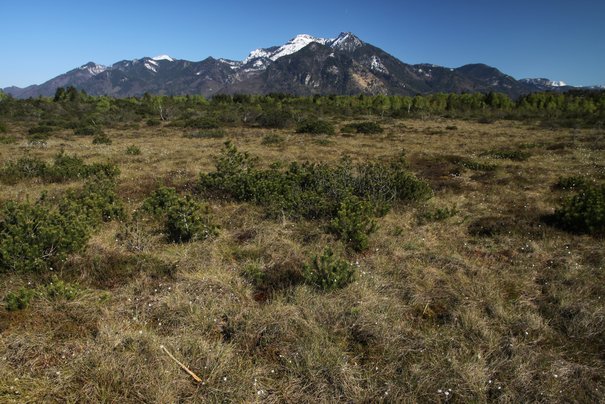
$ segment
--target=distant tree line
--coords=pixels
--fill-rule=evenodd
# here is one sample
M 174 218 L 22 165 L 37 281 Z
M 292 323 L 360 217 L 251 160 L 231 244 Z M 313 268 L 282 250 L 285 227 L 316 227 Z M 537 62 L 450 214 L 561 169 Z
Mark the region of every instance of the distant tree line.
M 548 92 L 532 93 L 514 100 L 501 93 L 459 93 L 409 96 L 366 95 L 348 96 L 334 95 L 294 96 L 286 94 L 253 95 L 247 94 L 219 94 L 208 99 L 200 95 L 162 96 L 146 94 L 142 97 L 116 98 L 105 96 L 91 96 L 73 87 L 57 89 L 54 97 L 42 97 L 19 100 L 0 92 L 0 121 L 22 121 L 55 128 L 110 127 L 144 121 L 151 126 L 162 123 L 185 127 L 253 126 L 285 128 L 310 117 L 318 116 L 325 118 L 335 117 L 346 118 L 368 115 L 384 118 L 424 118 L 437 117 L 492 120 L 499 119 L 528 120 L 540 122 L 546 125 L 574 127 L 602 125 L 605 120 L 605 91 L 576 90 L 563 93 Z

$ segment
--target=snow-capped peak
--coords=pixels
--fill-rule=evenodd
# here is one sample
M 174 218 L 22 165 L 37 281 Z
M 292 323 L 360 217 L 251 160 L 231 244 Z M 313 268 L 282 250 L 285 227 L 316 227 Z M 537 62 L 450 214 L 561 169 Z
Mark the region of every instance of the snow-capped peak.
M 277 48 L 259 49 L 252 51 L 244 61 L 244 64 L 251 60 L 264 57 L 274 61 L 280 58 L 297 52 L 311 43 L 316 42 L 324 45 L 331 41 L 330 39 L 320 38 L 305 34 L 300 34 L 289 40 L 286 44 L 285 44 Z
M 549 79 L 543 78 L 530 78 L 526 79 L 522 79 L 519 81 L 535 85 L 549 87 L 564 87 L 569 85 L 563 81 L 554 81 Z
M 90 62 L 78 68 L 81 70 L 85 70 L 93 76 L 101 73 L 107 70 L 109 68 L 106 66 L 100 65 L 93 62 Z
M 561 87 L 568 86 L 566 85 L 568 84 L 563 81 L 550 81 L 549 85 L 555 87 Z
M 364 44 L 361 40 L 351 33 L 349 32 L 343 32 L 336 38 L 330 41 L 329 45 L 333 48 L 340 50 L 345 51 L 351 52 L 360 47 Z
M 161 55 L 159 55 L 152 58 L 155 61 L 165 60 L 171 62 L 175 61 L 174 60 L 174 59 L 167 55 L 163 54 Z
M 269 58 L 274 61 L 280 58 L 294 53 L 300 50 L 308 45 L 313 42 L 316 42 L 321 44 L 325 44 L 330 40 L 322 38 L 318 38 L 307 34 L 300 34 L 290 40 L 284 45 L 277 49 Z

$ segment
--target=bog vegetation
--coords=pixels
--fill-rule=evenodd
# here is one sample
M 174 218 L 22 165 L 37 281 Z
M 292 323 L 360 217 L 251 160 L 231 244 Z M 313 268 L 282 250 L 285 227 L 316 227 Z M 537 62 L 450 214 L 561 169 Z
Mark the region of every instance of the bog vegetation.
M 93 97 L 71 88 L 57 90 L 56 97 L 18 100 L 0 93 L 0 402 L 243 402 L 268 401 L 323 402 L 600 402 L 605 388 L 605 130 L 605 94 L 601 92 L 538 93 L 512 100 L 501 94 L 441 94 L 414 97 L 360 96 L 218 95 L 210 99 L 197 96 L 127 98 Z M 159 347 L 164 346 L 203 380 L 197 384 Z

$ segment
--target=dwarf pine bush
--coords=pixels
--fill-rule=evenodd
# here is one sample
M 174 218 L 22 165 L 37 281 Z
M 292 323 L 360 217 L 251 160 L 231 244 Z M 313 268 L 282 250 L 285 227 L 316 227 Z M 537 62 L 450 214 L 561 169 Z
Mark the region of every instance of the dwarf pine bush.
M 209 207 L 198 202 L 188 196 L 184 198 L 181 198 L 172 206 L 166 211 L 166 222 L 165 227 L 168 238 L 174 242 L 185 242 L 203 240 L 218 234 L 218 227 L 210 221 Z
M 11 271 L 41 271 L 66 258 L 68 254 L 80 250 L 86 243 L 90 235 L 91 227 L 84 216 L 73 210 L 60 211 L 59 209 L 44 205 L 40 203 L 32 204 L 26 203 L 7 202 L 0 211 L 0 269 Z
M 332 124 L 326 121 L 318 119 L 306 119 L 299 125 L 296 131 L 297 133 L 314 134 L 322 134 L 331 135 L 335 133 L 334 127 Z
M 355 268 L 346 261 L 336 257 L 330 248 L 326 248 L 322 254 L 314 257 L 311 262 L 303 266 L 303 276 L 306 283 L 318 289 L 326 291 L 334 290 L 342 288 L 354 281 L 356 273 Z
M 566 199 L 555 211 L 553 217 L 555 224 L 564 229 L 572 232 L 594 234 L 605 234 L 605 185 L 585 185 L 572 197 Z
M 378 123 L 369 121 L 361 122 L 351 123 L 346 125 L 341 128 L 341 133 L 348 133 L 369 134 L 375 134 L 382 133 L 383 129 Z
M 254 159 L 247 153 L 238 151 L 232 143 L 226 142 L 224 152 L 216 158 L 216 171 L 200 174 L 199 189 L 202 195 L 251 202 L 263 207 L 269 217 L 280 217 L 284 215 L 300 219 L 323 220 L 336 220 L 333 224 L 334 233 L 350 244 L 355 251 L 363 250 L 367 244 L 367 236 L 372 232 L 373 224 L 368 218 L 386 214 L 394 203 L 415 201 L 427 199 L 433 195 L 427 183 L 418 179 L 405 168 L 405 162 L 400 158 L 387 162 L 378 162 L 353 165 L 350 159 L 344 158 L 337 165 L 292 162 L 284 168 L 279 164 L 263 170 L 256 168 Z
M 100 175 L 110 178 L 114 178 L 118 176 L 120 172 L 116 165 L 109 163 L 95 163 L 88 165 L 81 158 L 74 155 L 67 155 L 62 151 L 55 156 L 52 166 L 39 158 L 24 156 L 15 161 L 8 161 L 0 170 L 0 180 L 5 183 L 14 184 L 23 179 L 38 178 L 46 182 L 53 183 L 63 182 L 87 178 L 93 176 Z
M 349 247 L 356 251 L 362 251 L 368 248 L 369 239 L 369 235 L 377 229 L 375 221 L 372 217 L 372 208 L 371 204 L 355 196 L 350 196 L 342 201 L 340 205 L 335 218 L 330 221 L 330 230 Z
M 206 239 L 217 234 L 218 234 L 218 226 L 212 223 L 210 213 L 209 207 L 195 200 L 191 196 L 180 197 L 174 188 L 162 187 L 155 191 L 144 202 L 140 210 L 162 220 L 164 224 L 164 229 L 168 239 L 173 242 L 179 242 L 179 243 Z
M 5 297 L 5 306 L 6 310 L 11 311 L 23 310 L 29 307 L 30 301 L 34 297 L 35 293 L 33 289 L 21 287 L 17 291 L 8 293 Z

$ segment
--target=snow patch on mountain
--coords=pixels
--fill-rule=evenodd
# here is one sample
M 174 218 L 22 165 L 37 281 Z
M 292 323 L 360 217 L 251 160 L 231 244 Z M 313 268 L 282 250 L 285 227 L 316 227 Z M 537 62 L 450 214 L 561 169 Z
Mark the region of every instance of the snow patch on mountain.
M 371 58 L 370 63 L 371 63 L 370 68 L 375 71 L 385 74 L 388 74 L 389 72 L 382 62 L 377 56 L 373 55 Z
M 174 60 L 174 59 L 167 55 L 163 54 L 161 55 L 159 55 L 152 58 L 151 59 L 155 61 L 159 61 L 163 60 L 171 62 L 175 61 Z
M 152 71 L 156 73 L 157 73 L 157 68 L 156 70 L 157 63 L 156 66 L 152 65 L 151 63 L 145 62 L 144 65 L 147 69 Z
M 354 51 L 365 44 L 362 41 L 350 32 L 342 32 L 336 39 L 329 40 L 328 45 L 333 48 L 338 50 L 350 52 Z
M 280 58 L 297 52 L 313 42 L 325 45 L 333 40 L 330 39 L 320 38 L 305 34 L 300 34 L 291 39 L 285 44 L 272 51 L 265 49 L 257 49 L 251 52 L 243 62 L 245 64 L 250 61 L 259 58 L 267 58 L 273 61 L 275 61 Z
M 82 70 L 86 71 L 92 75 L 96 75 L 101 73 L 107 70 L 108 68 L 107 66 L 99 65 L 94 63 L 90 63 L 80 67 L 80 70 Z
M 543 78 L 529 78 L 527 79 L 523 79 L 519 80 L 519 81 L 530 84 L 547 87 L 564 87 L 569 85 L 563 81 L 554 81 L 549 79 Z

